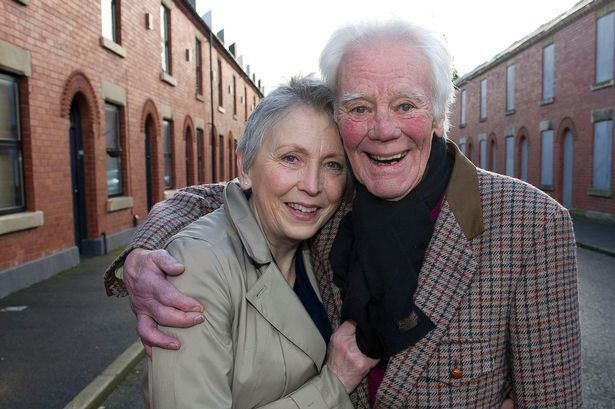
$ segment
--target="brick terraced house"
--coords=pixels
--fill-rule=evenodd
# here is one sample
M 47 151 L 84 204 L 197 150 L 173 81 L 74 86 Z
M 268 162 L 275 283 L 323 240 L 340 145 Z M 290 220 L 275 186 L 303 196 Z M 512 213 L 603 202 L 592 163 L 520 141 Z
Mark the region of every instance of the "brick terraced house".
M 127 242 L 134 228 L 154 204 L 186 185 L 227 180 L 235 176 L 234 149 L 250 112 L 264 95 L 259 81 L 247 66 L 244 71 L 235 43 L 225 48 L 222 32 L 216 35 L 196 12 L 194 0 L 108 0 L 86 1 L 0 0 L 0 297 L 80 263 L 80 254 L 91 255 L 102 254 Z
M 451 130 L 448 135 L 475 164 L 485 169 L 521 179 L 542 189 L 574 213 L 605 219 L 615 220 L 615 200 L 614 193 L 615 173 L 613 133 L 613 122 L 615 118 L 615 0 L 584 0 L 562 15 L 543 25 L 530 35 L 518 41 L 492 59 L 456 80 L 458 91 L 455 105 L 451 111 Z

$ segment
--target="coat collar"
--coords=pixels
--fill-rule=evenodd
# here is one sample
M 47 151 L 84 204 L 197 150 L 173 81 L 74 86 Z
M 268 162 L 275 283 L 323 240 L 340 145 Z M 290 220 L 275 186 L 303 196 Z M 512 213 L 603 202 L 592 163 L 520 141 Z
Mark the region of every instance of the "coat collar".
M 246 299 L 260 314 L 264 318 L 285 337 L 308 355 L 320 371 L 324 362 L 326 351 L 326 345 L 320 333 L 294 292 L 292 288 L 284 278 L 274 261 L 263 233 L 252 214 L 246 196 L 239 186 L 233 183 L 229 183 L 224 190 L 225 204 L 225 211 L 228 219 L 237 233 L 248 256 L 255 262 L 258 278 L 247 291 Z M 320 294 L 310 262 L 309 250 L 305 247 L 301 250 L 309 281 L 320 300 Z

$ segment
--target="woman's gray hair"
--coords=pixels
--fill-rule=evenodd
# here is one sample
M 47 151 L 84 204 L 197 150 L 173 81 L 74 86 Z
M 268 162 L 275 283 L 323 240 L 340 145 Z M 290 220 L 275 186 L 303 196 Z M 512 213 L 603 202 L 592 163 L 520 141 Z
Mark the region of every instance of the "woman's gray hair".
M 451 56 L 443 40 L 433 32 L 413 23 L 400 20 L 390 20 L 385 22 L 374 21 L 350 24 L 342 27 L 334 32 L 325 46 L 320 56 L 320 68 L 322 77 L 326 84 L 335 92 L 337 91 L 337 77 L 339 65 L 346 52 L 358 49 L 362 46 L 380 40 L 400 40 L 408 45 L 410 49 L 416 48 L 421 49 L 431 66 L 432 102 L 434 118 L 443 118 L 444 136 L 448 130 L 449 126 L 448 114 L 450 107 L 454 101 L 454 86 L 452 82 L 453 70 Z
M 333 123 L 333 110 L 334 96 L 331 90 L 321 81 L 309 76 L 304 77 L 293 77 L 288 84 L 280 86 L 263 99 L 259 103 L 250 115 L 236 151 L 243 154 L 243 170 L 248 171 L 261 145 L 265 135 L 292 110 L 302 106 L 306 106 L 330 116 Z

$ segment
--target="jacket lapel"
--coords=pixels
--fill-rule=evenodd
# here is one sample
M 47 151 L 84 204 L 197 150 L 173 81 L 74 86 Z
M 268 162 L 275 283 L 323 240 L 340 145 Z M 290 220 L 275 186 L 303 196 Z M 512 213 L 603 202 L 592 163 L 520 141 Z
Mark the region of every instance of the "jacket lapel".
M 246 295 L 248 301 L 261 315 L 265 319 L 285 337 L 309 356 L 320 371 L 323 364 L 326 352 L 326 345 L 320 333 L 289 285 L 273 262 L 261 267 L 262 272 L 256 283 L 251 287 Z
M 414 296 L 416 305 L 436 324 L 436 328 L 415 345 L 390 358 L 384 379 L 378 391 L 376 407 L 406 407 L 405 402 L 417 381 L 424 371 L 431 357 L 438 347 L 443 336 L 447 331 L 460 306 L 478 268 L 478 259 L 471 244 L 472 239 L 484 231 L 476 169 L 458 150 L 456 146 L 449 143 L 449 152 L 455 155 L 455 164 L 446 193 L 446 198 L 441 209 L 419 277 L 419 283 Z

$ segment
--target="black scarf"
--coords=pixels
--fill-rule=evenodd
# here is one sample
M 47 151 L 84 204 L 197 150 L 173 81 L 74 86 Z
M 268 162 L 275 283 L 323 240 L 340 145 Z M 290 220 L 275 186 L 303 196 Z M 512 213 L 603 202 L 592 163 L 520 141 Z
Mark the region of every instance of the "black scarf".
M 341 290 L 343 302 L 341 314 L 342 320 L 351 319 L 357 323 L 357 345 L 364 354 L 373 358 L 386 358 L 415 344 L 436 326 L 413 302 L 413 296 L 418 284 L 418 277 L 434 228 L 430 213 L 441 199 L 450 177 L 452 163 L 448 158 L 445 139 L 433 136 L 431 150 L 423 179 L 412 191 L 399 201 L 388 201 L 374 196 L 356 180 L 356 194 L 352 203 L 352 211 L 343 218 L 332 247 L 330 259 L 334 274 L 334 282 Z

